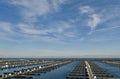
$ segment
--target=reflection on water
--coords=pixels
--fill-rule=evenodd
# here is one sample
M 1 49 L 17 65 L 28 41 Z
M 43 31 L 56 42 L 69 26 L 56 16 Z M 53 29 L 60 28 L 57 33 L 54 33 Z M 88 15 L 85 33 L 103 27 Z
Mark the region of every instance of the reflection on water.
M 95 62 L 96 64 L 105 69 L 110 73 L 114 75 L 116 77 L 120 78 L 120 68 L 119 67 L 111 66 L 111 65 L 100 62 Z

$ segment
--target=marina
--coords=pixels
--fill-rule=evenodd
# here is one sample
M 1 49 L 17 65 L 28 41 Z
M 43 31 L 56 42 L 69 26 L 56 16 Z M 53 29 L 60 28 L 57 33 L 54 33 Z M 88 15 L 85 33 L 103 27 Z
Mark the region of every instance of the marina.
M 32 63 L 29 59 L 22 60 L 24 61 L 29 61 L 31 62 L 23 63 L 20 64 L 21 61 L 16 61 L 17 65 L 15 63 L 7 61 L 2 62 L 0 72 L 0 79 L 22 79 L 20 78 L 28 79 L 26 78 L 33 79 L 50 79 L 48 78 L 57 79 L 55 78 L 60 79 L 120 79 L 120 68 L 118 66 L 112 65 L 108 63 L 105 63 L 109 60 L 99 59 L 50 59 L 45 60 L 41 59 L 34 59 L 33 58 Z M 16 65 L 16 67 L 11 67 L 12 64 Z M 5 68 L 2 67 L 4 66 Z M 34 60 L 34 64 L 33 62 Z M 118 60 L 117 62 L 119 62 Z M 19 62 L 19 66 L 18 64 Z M 114 61 L 115 63 L 115 60 Z

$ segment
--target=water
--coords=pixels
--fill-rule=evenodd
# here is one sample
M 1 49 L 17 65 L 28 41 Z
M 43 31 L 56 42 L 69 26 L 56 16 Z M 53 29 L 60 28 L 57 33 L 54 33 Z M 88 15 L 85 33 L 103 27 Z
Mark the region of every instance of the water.
M 114 75 L 114 77 L 120 78 L 120 68 L 115 66 L 111 66 L 111 65 L 100 62 L 95 62 L 96 64 L 105 69 L 110 73 L 113 75 Z
M 33 79 L 66 79 L 66 76 L 74 69 L 77 64 L 79 64 L 79 62 L 74 62 L 63 66 L 59 68 L 46 73 L 42 73 L 39 77 L 39 75 L 37 76 L 33 76 Z

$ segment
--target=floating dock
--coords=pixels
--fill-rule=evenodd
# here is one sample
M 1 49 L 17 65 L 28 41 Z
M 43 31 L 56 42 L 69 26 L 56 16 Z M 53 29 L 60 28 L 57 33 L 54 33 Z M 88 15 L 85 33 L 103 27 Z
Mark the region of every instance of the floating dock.
M 47 73 L 45 72 L 50 71 L 57 68 L 62 66 L 71 62 L 72 61 L 64 61 L 62 62 L 56 63 L 48 65 L 42 66 L 32 67 L 34 68 L 23 69 L 19 71 L 9 72 L 2 74 L 2 78 L 0 79 L 4 79 L 15 78 L 32 78 L 32 75 L 40 75 L 40 73 Z
M 87 72 L 86 65 L 84 61 L 81 61 L 79 65 L 75 67 L 75 69 L 65 78 L 68 79 L 89 79 L 88 73 Z
M 104 69 L 100 67 L 91 61 L 81 61 L 79 65 L 75 67 L 75 69 L 65 78 L 68 79 L 117 79 L 119 78 L 114 78 L 114 76 L 109 73 Z

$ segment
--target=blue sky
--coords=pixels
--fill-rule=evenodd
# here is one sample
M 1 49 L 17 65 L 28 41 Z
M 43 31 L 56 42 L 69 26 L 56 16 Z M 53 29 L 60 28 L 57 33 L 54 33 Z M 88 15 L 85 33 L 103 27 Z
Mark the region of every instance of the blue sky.
M 0 0 L 0 57 L 120 57 L 120 4 L 120 0 Z

